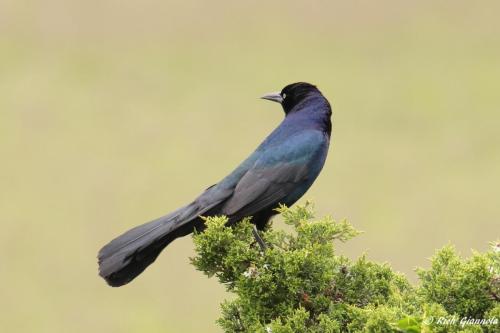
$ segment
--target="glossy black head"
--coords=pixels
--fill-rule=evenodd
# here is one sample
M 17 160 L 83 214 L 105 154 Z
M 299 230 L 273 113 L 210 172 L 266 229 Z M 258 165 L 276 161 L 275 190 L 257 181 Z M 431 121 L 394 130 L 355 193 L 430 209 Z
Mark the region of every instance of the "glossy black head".
M 316 86 L 308 83 L 302 82 L 299 82 L 288 85 L 283 88 L 281 92 L 271 93 L 261 97 L 265 99 L 277 102 L 281 104 L 286 114 L 287 114 L 298 104 L 307 97 L 315 93 L 320 93 Z

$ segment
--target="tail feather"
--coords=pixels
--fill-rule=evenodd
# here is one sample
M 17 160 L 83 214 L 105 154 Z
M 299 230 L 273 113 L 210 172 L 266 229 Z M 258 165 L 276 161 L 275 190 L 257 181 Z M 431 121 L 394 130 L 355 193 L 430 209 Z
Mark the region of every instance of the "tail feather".
M 162 250 L 172 241 L 177 237 L 174 232 L 176 227 L 175 218 L 169 215 L 138 226 L 128 231 L 116 238 L 106 245 L 100 250 L 98 255 L 99 265 L 99 274 L 106 280 L 109 285 L 117 287 L 126 284 L 132 280 L 138 275 L 143 272 L 146 267 L 153 263 Z
M 210 196 L 208 189 L 194 202 L 167 215 L 134 228 L 117 237 L 102 248 L 98 253 L 99 275 L 104 278 L 109 285 L 117 287 L 128 283 L 144 271 L 149 265 L 153 263 L 164 248 L 175 239 L 189 234 L 195 229 L 202 229 L 204 225 L 200 215 L 204 214 L 211 215 L 221 201 L 227 197 L 230 192 L 226 191 L 217 192 L 217 196 Z

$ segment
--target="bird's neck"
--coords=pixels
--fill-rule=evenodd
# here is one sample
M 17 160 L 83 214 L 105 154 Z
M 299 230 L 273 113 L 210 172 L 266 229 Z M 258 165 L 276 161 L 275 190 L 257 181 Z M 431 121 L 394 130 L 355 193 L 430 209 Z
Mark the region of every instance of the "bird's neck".
M 301 127 L 315 129 L 324 132 L 330 136 L 332 127 L 331 117 L 332 113 L 329 102 L 320 94 L 314 94 L 299 102 L 286 116 L 285 121 L 288 122 L 299 123 Z

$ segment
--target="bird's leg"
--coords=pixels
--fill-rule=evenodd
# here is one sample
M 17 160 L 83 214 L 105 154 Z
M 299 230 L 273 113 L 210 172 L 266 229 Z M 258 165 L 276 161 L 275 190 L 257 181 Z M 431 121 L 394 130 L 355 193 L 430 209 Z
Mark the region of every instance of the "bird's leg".
M 267 246 L 264 241 L 261 237 L 257 228 L 255 224 L 253 224 L 253 234 L 255 239 L 259 245 L 262 251 L 265 251 L 267 248 Z

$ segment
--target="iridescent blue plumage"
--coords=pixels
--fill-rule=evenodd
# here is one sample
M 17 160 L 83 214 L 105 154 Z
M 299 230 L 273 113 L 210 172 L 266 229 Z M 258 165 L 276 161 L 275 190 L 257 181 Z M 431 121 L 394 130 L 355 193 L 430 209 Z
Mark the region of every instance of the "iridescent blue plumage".
M 319 174 L 325 162 L 329 145 L 331 130 L 331 106 L 316 87 L 307 83 L 295 83 L 284 88 L 279 94 L 269 95 L 264 98 L 280 102 L 286 114 L 285 118 L 277 128 L 260 144 L 256 150 L 231 173 L 218 183 L 210 187 L 191 203 L 165 216 L 130 230 L 103 247 L 99 253 L 100 274 L 111 286 L 120 286 L 129 282 L 144 270 L 170 242 L 195 230 L 203 230 L 204 226 L 201 216 L 224 215 L 228 216 L 230 224 L 252 215 L 252 221 L 259 229 L 263 228 L 276 211 L 280 203 L 289 206 L 296 202 L 310 187 Z

